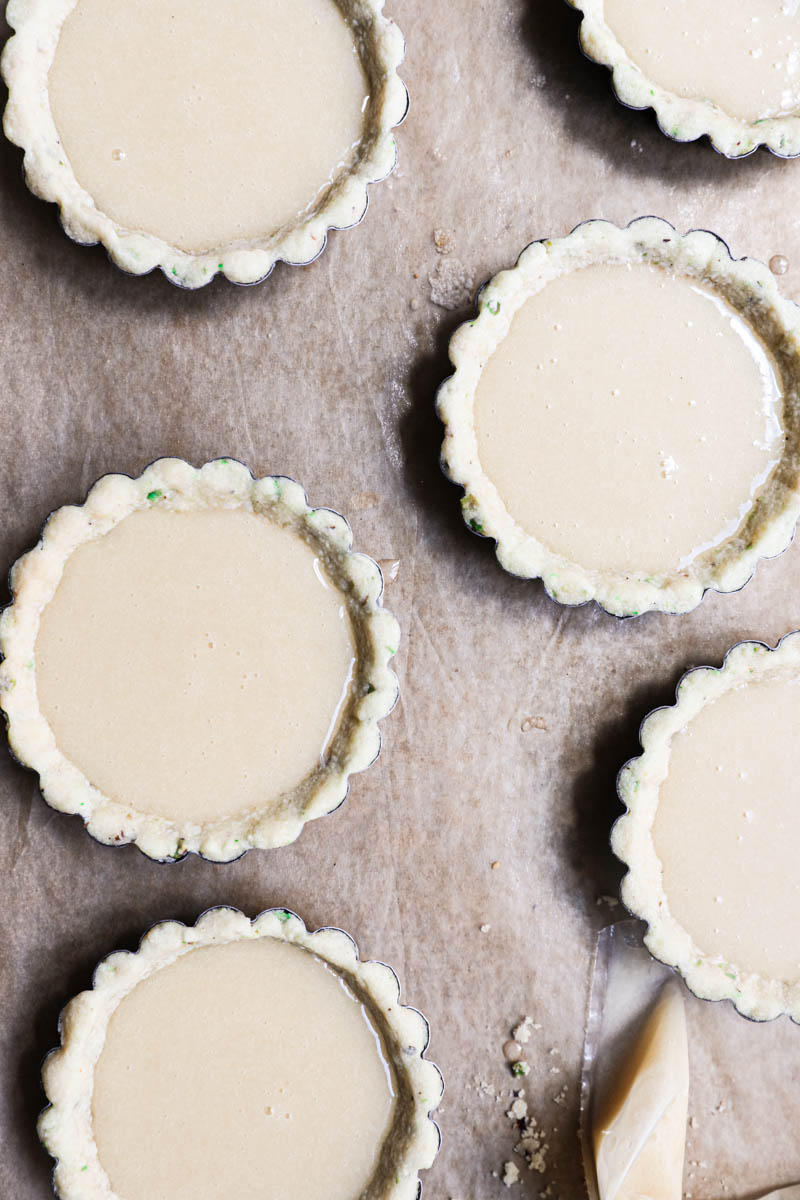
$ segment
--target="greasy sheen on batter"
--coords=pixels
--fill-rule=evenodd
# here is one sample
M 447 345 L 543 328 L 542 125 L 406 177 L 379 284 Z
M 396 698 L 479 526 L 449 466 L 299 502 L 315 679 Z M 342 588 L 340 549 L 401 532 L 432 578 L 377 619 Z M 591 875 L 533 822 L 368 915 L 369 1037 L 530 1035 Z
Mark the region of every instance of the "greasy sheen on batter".
M 60 751 L 104 794 L 120 804 L 183 824 L 204 823 L 256 809 L 297 787 L 322 761 L 349 698 L 356 657 L 354 635 L 346 600 L 323 566 L 315 549 L 293 530 L 246 510 L 160 511 L 157 499 L 151 508 L 128 515 L 103 536 L 82 544 L 69 557 L 54 595 L 42 612 L 35 648 L 35 675 L 39 704 Z
M 662 868 L 663 889 L 670 912 L 704 954 L 730 963 L 738 974 L 754 973 L 791 984 L 800 981 L 800 929 L 796 918 L 800 905 L 800 875 L 797 869 L 797 848 L 800 843 L 800 809 L 796 800 L 800 756 L 797 732 L 800 727 L 800 678 L 795 671 L 731 688 L 703 708 L 672 738 L 666 777 L 660 787 L 652 834 L 654 850 Z
M 332 182 L 354 163 L 364 132 L 370 89 L 352 30 L 335 0 L 227 0 L 222 6 L 210 0 L 79 0 L 65 21 L 49 75 L 49 105 L 65 153 L 77 179 L 99 209 L 123 228 L 152 234 L 180 250 L 198 253 L 272 234 L 315 206 Z
M 680 97 L 710 101 L 731 116 L 752 122 L 771 117 L 800 114 L 800 5 L 794 0 L 604 0 L 604 18 L 622 47 L 647 79 Z
M 115 1195 L 128 1200 L 218 1200 L 223 1195 L 242 1200 L 351 1200 L 363 1194 L 378 1170 L 381 1150 L 394 1119 L 396 1086 L 379 1034 L 367 1009 L 336 971 L 307 950 L 270 937 L 193 949 L 137 984 L 113 1012 L 93 1078 L 92 1123 L 98 1155 Z
M 678 571 L 734 533 L 783 452 L 782 398 L 777 369 L 765 345 L 722 296 L 700 281 L 643 263 L 619 265 L 597 263 L 556 277 L 523 303 L 504 338 L 483 368 L 474 398 L 474 420 L 480 464 L 515 521 L 546 547 L 583 568 L 664 575 Z
M 600 1200 L 682 1200 L 689 1083 L 688 1047 L 684 1001 L 677 981 L 671 981 L 664 986 L 627 1056 L 620 1064 L 614 1084 L 593 1120 L 593 1139 Z

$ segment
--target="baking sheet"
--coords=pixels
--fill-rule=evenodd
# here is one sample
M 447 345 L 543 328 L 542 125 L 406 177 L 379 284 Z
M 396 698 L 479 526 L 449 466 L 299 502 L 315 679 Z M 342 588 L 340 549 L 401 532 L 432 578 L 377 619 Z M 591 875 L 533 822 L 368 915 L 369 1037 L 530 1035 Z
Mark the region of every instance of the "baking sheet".
M 308 827 L 296 845 L 221 868 L 192 859 L 171 867 L 152 864 L 131 847 L 113 850 L 93 844 L 77 819 L 51 812 L 40 799 L 33 776 L 0 756 L 0 1197 L 41 1200 L 49 1194 L 49 1163 L 35 1138 L 40 1057 L 55 1042 L 57 1010 L 88 982 L 95 961 L 164 916 L 192 920 L 209 904 L 232 903 L 253 914 L 274 903 L 295 908 L 311 926 L 335 922 L 354 934 L 364 955 L 384 958 L 399 971 L 405 1000 L 421 1008 L 432 1022 L 431 1054 L 446 1075 L 442 1152 L 424 1187 L 432 1200 L 485 1200 L 507 1194 L 498 1177 L 517 1137 L 505 1113 L 511 1084 L 500 1053 L 510 1025 L 526 1013 L 536 1021 L 525 1090 L 548 1143 L 546 1173 L 524 1171 L 516 1195 L 574 1198 L 582 1194 L 577 1122 L 583 1025 L 594 936 L 617 913 L 598 898 L 615 893 L 620 873 L 607 847 L 617 769 L 637 748 L 637 726 L 650 707 L 670 701 L 679 674 L 692 664 L 715 663 L 742 637 L 774 640 L 800 624 L 800 545 L 760 568 L 754 581 L 737 596 L 709 596 L 694 614 L 619 622 L 592 607 L 567 610 L 499 570 L 490 547 L 462 526 L 457 493 L 439 474 L 434 390 L 447 371 L 446 339 L 468 312 L 467 294 L 536 237 L 561 234 L 591 215 L 625 222 L 645 212 L 719 232 L 737 254 L 787 255 L 785 291 L 800 300 L 800 165 L 763 154 L 732 164 L 703 144 L 677 145 L 660 135 L 651 115 L 629 112 L 614 102 L 606 73 L 580 57 L 576 16 L 559 0 L 391 0 L 390 9 L 408 38 L 409 118 L 399 133 L 400 169 L 391 181 L 375 188 L 364 225 L 333 237 L 323 257 L 308 269 L 281 268 L 262 286 L 241 290 L 219 281 L 200 293 L 180 293 L 161 277 L 125 278 L 96 250 L 70 244 L 49 208 L 29 195 L 20 179 L 20 152 L 0 145 L 0 564 L 8 565 L 31 544 L 48 510 L 75 500 L 106 470 L 137 472 L 157 455 L 238 456 L 258 473 L 287 472 L 304 483 L 313 502 L 338 508 L 352 521 L 358 548 L 400 566 L 386 598 L 404 628 L 397 664 L 403 700 L 384 726 L 384 752 L 337 813 Z M 686 1192 L 698 1200 L 744 1197 L 800 1177 L 800 1030 L 784 1019 L 762 1027 L 742 1020 L 729 1006 L 696 1003 L 691 1013 L 692 1095 Z

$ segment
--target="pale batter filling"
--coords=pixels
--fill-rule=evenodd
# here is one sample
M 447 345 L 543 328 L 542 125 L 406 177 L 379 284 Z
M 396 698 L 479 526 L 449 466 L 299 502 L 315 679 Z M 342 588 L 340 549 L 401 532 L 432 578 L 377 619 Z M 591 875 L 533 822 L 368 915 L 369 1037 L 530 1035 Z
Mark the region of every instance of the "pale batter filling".
M 778 676 L 767 681 L 737 686 L 706 706 L 672 739 L 667 776 L 660 788 L 653 833 L 654 849 L 663 869 L 663 886 L 670 912 L 705 955 L 732 964 L 733 971 L 793 983 L 800 981 L 800 874 L 797 868 L 797 849 L 800 844 L 800 807 L 796 796 L 800 767 L 800 679 Z
M 341 976 L 307 950 L 265 936 L 257 940 L 194 949 L 134 987 L 112 1015 L 94 1075 L 92 1121 L 98 1155 L 115 1195 L 125 1200 L 219 1200 L 222 1196 L 245 1200 L 352 1200 L 365 1194 L 379 1169 L 382 1149 L 392 1126 L 396 1107 L 394 1075 L 372 1017 Z
M 314 207 L 328 187 L 355 163 L 368 118 L 369 87 L 353 31 L 335 0 L 224 0 L 78 0 L 64 23 L 49 76 L 49 102 L 56 128 L 75 176 L 100 210 L 124 228 L 149 233 L 184 251 L 203 252 L 272 234 Z
M 43 610 L 35 650 L 35 676 L 40 707 L 62 753 L 103 793 L 120 804 L 181 823 L 199 824 L 258 809 L 288 793 L 322 765 L 352 697 L 356 658 L 354 632 L 345 597 L 330 577 L 313 546 L 292 530 L 245 510 L 166 511 L 155 507 L 127 516 L 103 536 L 78 547 L 68 560 L 53 597 Z
M 544 545 L 584 568 L 668 574 L 685 568 L 699 555 L 735 533 L 783 452 L 782 397 L 777 367 L 759 337 L 722 296 L 700 282 L 650 266 L 596 264 L 558 277 L 522 304 L 503 339 L 484 367 L 475 394 L 474 417 L 480 463 L 514 520 Z
M 727 114 L 748 121 L 800 112 L 800 3 L 796 0 L 604 0 L 604 13 L 607 24 L 628 55 L 650 81 L 678 96 L 712 101 Z
M 614 1084 L 594 1118 L 593 1135 L 600 1200 L 682 1200 L 689 1083 L 688 1047 L 684 1004 L 678 982 L 670 982 L 664 988 L 625 1059 L 620 1065 Z

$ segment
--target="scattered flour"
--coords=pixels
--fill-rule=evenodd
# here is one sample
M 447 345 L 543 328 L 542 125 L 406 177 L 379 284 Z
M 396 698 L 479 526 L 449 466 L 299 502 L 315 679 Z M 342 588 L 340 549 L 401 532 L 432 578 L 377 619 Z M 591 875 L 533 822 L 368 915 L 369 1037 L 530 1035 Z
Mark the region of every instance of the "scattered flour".
M 473 300 L 474 282 L 471 273 L 458 259 L 450 257 L 441 257 L 434 270 L 428 277 L 430 288 L 430 299 L 436 305 L 448 310 L 455 310 L 469 306 Z

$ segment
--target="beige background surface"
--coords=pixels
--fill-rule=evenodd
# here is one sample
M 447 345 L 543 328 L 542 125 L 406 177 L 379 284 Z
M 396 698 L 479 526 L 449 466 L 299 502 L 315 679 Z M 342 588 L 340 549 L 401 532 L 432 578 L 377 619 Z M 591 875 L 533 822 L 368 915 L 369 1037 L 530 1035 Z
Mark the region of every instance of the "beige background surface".
M 800 545 L 767 565 L 740 595 L 709 597 L 693 615 L 618 622 L 592 607 L 568 611 L 498 569 L 491 549 L 462 528 L 456 491 L 439 474 L 434 392 L 447 370 L 446 339 L 468 310 L 434 306 L 428 277 L 438 268 L 479 284 L 538 236 L 562 234 L 589 215 L 625 222 L 645 212 L 716 230 L 738 254 L 788 255 L 787 292 L 800 299 L 800 165 L 763 155 L 729 164 L 704 144 L 674 145 L 659 133 L 651 116 L 621 109 L 604 73 L 577 52 L 577 17 L 559 0 L 392 0 L 390 8 L 407 37 L 411 114 L 399 135 L 400 171 L 378 188 L 360 229 L 334 235 L 322 259 L 307 269 L 278 268 L 266 285 L 240 290 L 220 281 L 196 295 L 177 292 L 160 276 L 127 279 L 96 250 L 70 244 L 49 208 L 26 193 L 15 148 L 0 146 L 0 563 L 7 565 L 34 541 L 46 512 L 82 494 L 106 470 L 137 472 L 153 457 L 236 455 L 258 472 L 284 471 L 304 482 L 314 503 L 331 505 L 350 517 L 360 549 L 401 564 L 386 598 L 403 626 L 400 705 L 385 725 L 385 751 L 338 813 L 309 827 L 295 846 L 219 868 L 193 859 L 171 868 L 152 864 L 130 847 L 115 851 L 93 844 L 78 821 L 49 811 L 38 795 L 35 778 L 0 754 L 0 1196 L 31 1200 L 48 1196 L 48 1162 L 34 1135 L 40 1057 L 55 1042 L 57 1010 L 89 980 L 94 961 L 166 915 L 192 920 L 206 906 L 226 901 L 254 913 L 276 902 L 295 908 L 311 926 L 336 922 L 354 934 L 364 954 L 390 961 L 401 975 L 405 999 L 427 1013 L 448 1089 L 441 1115 L 444 1148 L 425 1185 L 433 1200 L 483 1200 L 506 1193 L 493 1176 L 515 1140 L 504 1107 L 475 1086 L 475 1078 L 508 1089 L 500 1051 L 510 1023 L 527 1011 L 543 1026 L 534 1036 L 528 1095 L 550 1143 L 547 1175 L 526 1175 L 517 1194 L 582 1195 L 576 1128 L 578 1079 L 591 944 L 610 911 L 595 901 L 615 888 L 619 872 L 607 848 L 617 768 L 637 749 L 637 724 L 652 706 L 669 701 L 680 673 L 691 664 L 715 662 L 741 637 L 774 639 L 800 624 Z M 755 1027 L 724 1006 L 692 1005 L 693 1132 L 687 1190 L 696 1198 L 740 1197 L 800 1176 L 800 1030 L 783 1021 Z M 452 254 L 436 254 L 436 229 L 452 233 Z M 551 1099 L 566 1084 L 564 1105 Z

